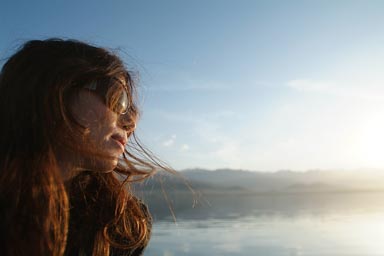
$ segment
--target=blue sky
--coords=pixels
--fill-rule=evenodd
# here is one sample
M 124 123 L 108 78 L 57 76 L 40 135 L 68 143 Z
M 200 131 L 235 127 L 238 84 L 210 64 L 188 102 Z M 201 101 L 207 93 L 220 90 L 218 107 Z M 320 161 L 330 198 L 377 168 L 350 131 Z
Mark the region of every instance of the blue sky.
M 3 1 L 0 5 L 0 58 L 8 57 L 24 40 L 53 37 L 75 38 L 117 50 L 129 68 L 139 75 L 142 118 L 138 127 L 138 134 L 146 145 L 177 169 L 198 167 L 214 169 L 227 167 L 266 171 L 281 170 L 384 168 L 383 146 L 384 142 L 384 35 L 382 31 L 384 24 L 384 1 L 253 1 L 249 0 L 143 1 Z

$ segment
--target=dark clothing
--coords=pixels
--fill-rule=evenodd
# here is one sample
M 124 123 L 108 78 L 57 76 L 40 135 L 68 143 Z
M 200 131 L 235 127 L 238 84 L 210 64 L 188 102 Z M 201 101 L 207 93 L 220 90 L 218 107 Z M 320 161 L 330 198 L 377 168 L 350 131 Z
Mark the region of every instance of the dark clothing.
M 68 186 L 70 205 L 70 212 L 68 236 L 66 251 L 64 256 L 88 256 L 92 255 L 96 234 L 102 232 L 103 228 L 114 220 L 115 216 L 116 199 L 113 191 L 110 190 L 111 183 L 106 184 L 106 181 L 95 175 L 83 172 L 71 180 Z M 148 226 L 148 232 L 150 232 L 152 221 L 148 208 L 141 200 L 135 197 L 130 197 L 127 207 L 128 213 L 132 206 L 141 213 L 140 214 L 144 219 Z M 142 244 L 141 248 L 131 249 L 121 249 L 110 246 L 110 256 L 138 256 L 142 255 L 146 244 Z M 114 232 L 115 228 L 118 230 L 117 226 L 111 226 L 111 239 L 119 243 L 128 245 L 130 241 L 127 241 L 125 237 L 120 237 L 118 232 Z M 116 187 L 121 184 L 113 179 L 108 182 L 116 182 Z M 136 208 L 141 207 L 141 211 Z M 117 223 L 111 225 L 121 225 Z
M 111 248 L 110 251 L 110 256 L 142 256 L 145 249 L 145 247 L 141 247 L 133 250 L 124 250 L 116 248 Z M 148 208 L 141 200 L 137 199 L 141 205 L 142 209 L 147 217 L 150 223 L 152 224 L 152 219 L 149 212 Z M 151 226 L 149 229 L 150 230 Z
M 110 256 L 142 256 L 145 248 L 143 247 L 141 248 L 139 248 L 132 251 L 129 251 L 120 249 L 112 248 L 110 251 Z
M 88 256 L 92 255 L 93 245 L 93 241 L 94 237 L 92 237 L 87 240 L 89 241 L 83 240 L 83 244 L 79 246 L 73 246 L 74 243 L 75 245 L 75 241 L 68 241 L 67 248 L 65 254 L 67 256 Z M 145 249 L 145 246 L 139 248 L 131 250 L 127 249 L 122 249 L 118 248 L 110 247 L 110 256 L 142 256 Z M 149 225 L 150 223 L 149 231 L 151 231 L 152 218 L 151 217 L 148 208 L 141 200 L 137 199 L 141 206 L 143 211 L 147 217 L 148 221 Z M 71 232 L 71 222 L 70 224 L 70 228 L 69 232 Z M 77 232 L 82 232 L 80 231 L 74 231 Z M 69 236 L 72 237 L 77 237 L 75 236 Z

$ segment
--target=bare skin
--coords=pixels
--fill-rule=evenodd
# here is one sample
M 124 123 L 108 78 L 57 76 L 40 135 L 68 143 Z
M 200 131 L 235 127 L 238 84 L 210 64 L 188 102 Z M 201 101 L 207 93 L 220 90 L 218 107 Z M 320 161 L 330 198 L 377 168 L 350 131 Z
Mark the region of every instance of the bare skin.
M 79 139 L 79 143 L 85 143 L 94 153 L 86 155 L 71 151 L 65 150 L 60 150 L 57 155 L 58 164 L 64 179 L 68 179 L 71 172 L 80 169 L 85 169 L 106 172 L 110 172 L 116 167 L 119 158 L 124 151 L 127 141 L 127 131 L 123 129 L 123 124 L 129 121 L 128 114 L 119 115 L 108 108 L 100 97 L 91 91 L 85 90 L 81 90 L 73 99 L 71 103 L 71 108 L 74 115 L 78 122 L 89 129 L 84 138 Z M 94 157 L 95 153 L 104 157 Z

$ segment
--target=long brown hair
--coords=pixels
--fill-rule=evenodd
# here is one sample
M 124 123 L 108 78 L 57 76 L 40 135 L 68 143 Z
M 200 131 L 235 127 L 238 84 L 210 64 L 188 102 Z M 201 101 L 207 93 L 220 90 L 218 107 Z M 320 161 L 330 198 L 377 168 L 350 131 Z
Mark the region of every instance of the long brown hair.
M 138 114 L 135 93 L 135 83 L 121 60 L 111 51 L 74 40 L 49 39 L 28 41 L 4 65 L 0 74 L 0 241 L 3 255 L 70 255 L 82 253 L 96 255 L 108 255 L 113 248 L 134 250 L 145 246 L 149 240 L 150 228 L 150 217 L 144 205 L 129 192 L 129 184 L 133 177 L 141 179 L 150 175 L 158 168 L 164 168 L 163 164 L 142 147 L 136 138 L 133 129 L 129 131 L 130 142 L 120 162 L 113 172 L 100 172 L 96 170 L 88 170 L 77 173 L 67 181 L 62 178 L 55 153 L 58 146 L 67 148 L 75 152 L 91 150 L 79 146 L 74 138 L 87 132 L 87 128 L 77 123 L 69 108 L 69 98 L 81 87 L 91 82 L 113 78 L 124 79 L 128 88 L 131 103 L 130 114 L 135 122 Z

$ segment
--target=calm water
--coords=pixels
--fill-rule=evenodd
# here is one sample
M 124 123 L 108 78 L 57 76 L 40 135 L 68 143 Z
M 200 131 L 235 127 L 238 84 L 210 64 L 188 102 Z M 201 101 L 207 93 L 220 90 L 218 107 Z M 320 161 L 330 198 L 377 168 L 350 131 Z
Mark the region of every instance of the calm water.
M 300 195 L 250 196 L 246 197 L 226 196 L 208 198 L 212 205 L 199 208 L 176 211 L 178 218 L 177 223 L 164 219 L 160 219 L 155 222 L 153 234 L 150 244 L 146 251 L 145 256 L 211 255 L 239 255 L 284 256 L 304 255 L 317 256 L 363 256 L 384 255 L 384 193 L 368 193 L 360 194 L 348 193 L 346 194 Z

